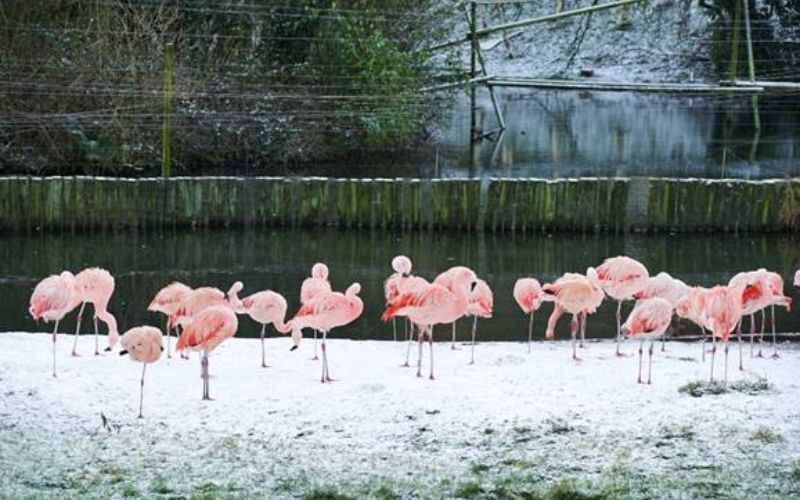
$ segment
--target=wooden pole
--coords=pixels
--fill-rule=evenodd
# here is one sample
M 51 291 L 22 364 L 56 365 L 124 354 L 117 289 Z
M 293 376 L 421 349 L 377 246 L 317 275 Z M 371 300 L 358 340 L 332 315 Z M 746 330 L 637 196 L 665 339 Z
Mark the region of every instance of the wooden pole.
M 749 10 L 749 4 L 748 0 L 742 0 L 744 7 L 744 12 L 746 35 L 746 40 L 748 56 L 748 66 L 750 81 L 755 83 L 755 72 L 753 51 Z
M 737 79 L 739 51 L 741 24 L 741 2 L 735 2 L 734 8 L 733 31 L 732 29 L 730 72 L 730 78 L 733 82 Z
M 477 46 L 478 40 L 477 36 L 476 9 L 477 5 L 475 1 L 470 0 L 470 18 L 469 23 L 471 44 L 470 57 L 470 79 L 476 78 L 477 73 Z M 473 82 L 470 86 L 470 138 L 471 142 L 475 142 L 477 135 L 476 104 L 476 86 Z
M 162 133 L 162 178 L 170 178 L 170 168 L 171 122 L 171 115 L 173 86 L 172 82 L 173 76 L 173 67 L 174 61 L 173 46 L 173 42 L 166 42 L 164 49 L 165 64 L 164 87 L 164 103 Z

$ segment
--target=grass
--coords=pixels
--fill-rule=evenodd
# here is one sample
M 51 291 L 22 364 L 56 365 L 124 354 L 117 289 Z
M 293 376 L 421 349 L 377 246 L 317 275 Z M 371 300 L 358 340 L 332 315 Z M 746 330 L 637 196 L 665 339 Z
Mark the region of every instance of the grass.
M 316 488 L 300 497 L 304 500 L 355 500 L 355 497 L 343 494 L 332 488 L 328 487 L 329 488 Z
M 751 439 L 767 444 L 773 444 L 785 441 L 782 435 L 766 427 L 761 427 L 752 434 Z
M 756 395 L 773 390 L 773 386 L 765 377 L 757 377 L 755 378 L 743 379 L 728 383 L 717 380 L 712 381 L 698 380 L 693 380 L 688 382 L 679 388 L 679 392 L 687 394 L 693 397 L 700 397 L 710 395 L 719 395 L 733 392 L 737 392 L 750 395 Z

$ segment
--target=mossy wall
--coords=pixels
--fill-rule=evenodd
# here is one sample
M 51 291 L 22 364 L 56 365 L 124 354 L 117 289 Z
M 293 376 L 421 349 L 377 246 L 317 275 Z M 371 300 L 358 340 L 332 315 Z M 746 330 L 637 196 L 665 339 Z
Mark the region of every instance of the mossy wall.
M 574 232 L 647 230 L 658 231 L 791 231 L 800 217 L 800 179 L 759 181 L 646 178 L 624 179 L 594 178 L 559 180 L 527 179 L 353 179 L 264 177 L 256 178 L 216 177 L 157 179 L 132 179 L 73 177 L 0 177 L 0 230 L 101 229 L 239 226 L 326 226 L 379 228 L 422 229 L 449 228 L 467 230 L 516 231 L 570 231 Z

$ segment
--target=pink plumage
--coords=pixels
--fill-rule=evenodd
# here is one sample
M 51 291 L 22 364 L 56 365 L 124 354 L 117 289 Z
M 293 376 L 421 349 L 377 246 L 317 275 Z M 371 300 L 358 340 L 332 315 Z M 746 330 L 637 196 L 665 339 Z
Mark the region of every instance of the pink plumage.
M 228 304 L 224 303 L 210 306 L 203 309 L 193 316 L 191 321 L 181 334 L 176 345 L 176 350 L 180 351 L 186 349 L 201 351 L 201 370 L 203 382 L 203 400 L 210 400 L 209 389 L 208 362 L 208 354 L 226 340 L 234 336 L 238 328 L 238 320 L 236 314 Z
M 668 301 L 674 308 L 677 304 L 688 292 L 689 287 L 682 281 L 674 278 L 665 272 L 660 272 L 659 274 L 648 279 L 643 289 L 634 296 L 638 300 L 659 297 Z
M 108 349 L 112 348 L 117 342 L 119 338 L 117 323 L 116 319 L 107 309 L 107 307 L 115 288 L 115 282 L 113 277 L 107 270 L 100 268 L 89 268 L 82 271 L 76 275 L 76 288 L 82 302 L 88 302 L 93 304 L 96 318 L 106 323 L 108 330 Z
M 715 337 L 727 342 L 730 334 L 736 326 L 742 314 L 742 308 L 741 295 L 743 291 L 743 287 L 717 286 L 708 291 L 705 295 L 704 300 L 704 308 L 701 315 L 705 327 L 710 330 Z
M 216 288 L 210 287 L 201 287 L 191 291 L 181 304 L 178 309 L 172 317 L 170 323 L 172 328 L 179 325 L 185 328 L 190 324 L 195 316 L 207 308 L 214 306 L 229 306 L 225 293 Z
M 544 300 L 545 294 L 541 286 L 539 281 L 533 278 L 520 278 L 515 283 L 513 291 L 513 296 L 515 300 L 525 314 L 529 314 L 538 310 Z
M 316 263 L 312 268 L 312 272 L 310 277 L 305 279 L 301 286 L 301 292 L 300 296 L 301 304 L 305 304 L 312 301 L 318 296 L 327 292 L 331 292 L 332 290 L 328 277 L 328 269 L 326 265 L 322 263 Z
M 639 348 L 639 364 L 638 383 L 642 383 L 641 375 L 643 350 L 642 346 L 645 340 L 652 340 L 649 349 L 649 366 L 647 383 L 651 384 L 653 346 L 652 341 L 664 334 L 670 325 L 673 312 L 673 306 L 667 299 L 660 297 L 653 297 L 639 300 L 622 327 L 622 331 L 625 335 L 643 340 Z
M 59 321 L 67 314 L 73 310 L 77 304 L 75 300 L 76 290 L 75 276 L 67 270 L 59 274 L 49 276 L 37 284 L 30 298 L 29 312 L 34 320 L 41 319 L 46 322 Z
M 162 334 L 159 329 L 149 326 L 141 326 L 132 328 L 125 332 L 120 338 L 121 354 L 128 354 L 130 358 L 134 361 L 145 363 L 153 363 L 159 360 L 163 351 L 162 342 Z
M 265 345 L 264 341 L 265 335 L 266 325 L 271 323 L 279 333 L 285 334 L 291 331 L 288 325 L 284 323 L 288 305 L 283 296 L 275 292 L 267 290 L 255 293 L 243 299 L 241 302 L 243 312 L 262 325 L 260 338 L 261 342 L 261 366 L 266 368 L 265 351 Z
M 639 262 L 627 256 L 618 256 L 606 259 L 596 270 L 597 278 L 601 286 L 607 295 L 612 298 L 618 300 L 629 300 L 646 286 L 649 275 L 647 268 Z
M 188 296 L 192 290 L 189 286 L 179 282 L 174 282 L 158 291 L 154 298 L 148 306 L 148 310 L 162 313 L 168 316 L 174 315 L 177 311 L 182 303 Z
M 481 279 L 477 279 L 474 287 L 469 296 L 469 300 L 467 314 L 471 316 L 475 316 L 483 318 L 491 318 L 493 311 L 493 294 L 491 289 L 487 283 Z

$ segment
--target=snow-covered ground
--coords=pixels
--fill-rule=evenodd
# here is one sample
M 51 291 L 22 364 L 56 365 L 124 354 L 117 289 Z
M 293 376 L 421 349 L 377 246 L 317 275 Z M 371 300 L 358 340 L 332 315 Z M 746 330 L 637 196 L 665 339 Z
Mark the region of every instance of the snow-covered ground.
M 51 343 L 49 334 L 1 333 L 0 340 L 0 497 L 233 496 L 335 498 L 334 492 L 355 497 L 403 498 L 480 497 L 523 498 L 591 493 L 604 497 L 696 497 L 787 498 L 800 492 L 800 350 L 794 345 L 781 346 L 782 359 L 751 359 L 745 350 L 745 373 L 738 372 L 734 347 L 730 364 L 730 379 L 765 377 L 775 386 L 769 391 L 752 394 L 730 393 L 695 398 L 677 390 L 689 381 L 708 378 L 708 363 L 699 362 L 699 344 L 669 343 L 665 354 L 655 350 L 653 385 L 636 384 L 637 357 L 615 358 L 610 341 L 593 342 L 580 352 L 584 361 L 573 362 L 568 342 L 534 343 L 532 354 L 520 343 L 479 343 L 476 364 L 469 365 L 469 348 L 453 352 L 445 342 L 435 344 L 436 381 L 414 377 L 414 368 L 400 368 L 405 346 L 391 342 L 334 340 L 329 347 L 332 384 L 321 384 L 319 362 L 311 361 L 312 341 L 291 353 L 287 337 L 268 340 L 268 369 L 260 368 L 259 342 L 252 339 L 231 339 L 210 356 L 212 402 L 202 402 L 198 360 L 164 359 L 147 369 L 144 420 L 136 419 L 141 366 L 115 354 L 91 355 L 91 337 L 81 338 L 84 357 L 70 358 L 71 339 L 62 335 L 58 344 L 59 377 L 50 376 Z

